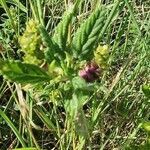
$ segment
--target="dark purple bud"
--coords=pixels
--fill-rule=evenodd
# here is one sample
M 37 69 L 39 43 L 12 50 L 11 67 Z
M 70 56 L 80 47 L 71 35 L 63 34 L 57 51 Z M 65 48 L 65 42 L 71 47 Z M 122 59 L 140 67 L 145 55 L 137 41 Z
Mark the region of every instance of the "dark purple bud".
M 88 82 L 92 82 L 96 80 L 96 78 L 97 80 L 100 73 L 100 69 L 98 65 L 94 62 L 91 62 L 87 64 L 84 69 L 80 70 L 79 72 L 79 76 L 86 80 Z
M 88 76 L 86 71 L 84 70 L 80 70 L 79 72 L 79 76 L 85 79 L 86 81 L 88 78 Z
M 99 68 L 99 66 L 94 62 L 90 62 L 92 63 L 88 63 L 85 69 L 87 71 L 91 73 L 95 73 Z

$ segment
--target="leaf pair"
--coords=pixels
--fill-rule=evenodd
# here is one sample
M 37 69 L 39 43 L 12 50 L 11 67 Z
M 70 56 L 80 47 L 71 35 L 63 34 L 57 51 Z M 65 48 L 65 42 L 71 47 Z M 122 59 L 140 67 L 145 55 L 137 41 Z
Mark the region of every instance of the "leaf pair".
M 57 59 L 57 57 L 60 59 L 65 57 L 65 52 L 68 48 L 72 51 L 69 52 L 76 58 L 80 57 L 81 59 L 84 58 L 88 58 L 90 52 L 91 54 L 92 50 L 96 43 L 98 43 L 98 38 L 101 31 L 102 26 L 103 27 L 106 14 L 106 10 L 102 8 L 98 7 L 77 30 L 76 33 L 75 33 L 71 43 L 67 43 L 68 36 L 68 32 L 69 26 L 73 17 L 76 13 L 77 4 L 74 7 L 65 12 L 62 18 L 62 20 L 55 29 L 54 35 L 51 38 L 45 28 L 42 26 L 40 26 L 40 30 L 43 41 L 47 47 L 47 51 L 45 52 L 45 56 L 47 61 L 50 62 L 54 59 Z

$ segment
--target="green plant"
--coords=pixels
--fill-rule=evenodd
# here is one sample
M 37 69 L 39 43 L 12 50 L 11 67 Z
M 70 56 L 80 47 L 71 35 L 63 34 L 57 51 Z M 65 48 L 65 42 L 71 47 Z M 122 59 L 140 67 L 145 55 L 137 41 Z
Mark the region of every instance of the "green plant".
M 8 18 L 6 19 L 9 26 L 5 25 L 2 27 L 3 31 L 12 31 L 13 43 L 16 47 L 11 50 L 16 51 L 15 55 L 20 55 L 17 59 L 6 54 L 12 38 L 7 41 L 7 37 L 2 32 L 0 42 L 0 48 L 5 49 L 1 52 L 0 67 L 0 72 L 2 76 L 0 91 L 0 125 L 3 143 L 8 140 L 6 146 L 0 143 L 0 149 L 14 148 L 27 149 L 78 149 L 111 149 L 115 148 L 122 149 L 132 149 L 132 147 L 143 147 L 138 143 L 147 141 L 145 134 L 141 129 L 141 120 L 147 120 L 149 116 L 149 112 L 148 87 L 143 86 L 144 95 L 140 90 L 141 84 L 148 85 L 148 79 L 149 69 L 147 69 L 149 65 L 149 26 L 148 22 L 149 16 L 146 12 L 143 12 L 143 18 L 138 16 L 140 13 L 136 3 L 127 1 L 118 1 L 112 2 L 108 0 L 99 5 L 97 0 L 83 2 L 79 0 L 75 1 L 74 5 L 69 1 L 30 1 L 32 0 L 19 2 L 14 0 L 12 5 L 15 7 L 14 12 L 18 12 L 18 16 L 16 13 L 11 14 L 9 11 L 9 4 L 2 1 L 2 7 L 6 10 Z M 23 26 L 22 20 L 19 15 L 24 15 L 26 22 L 26 27 Z M 64 7 L 67 11 L 61 17 Z M 8 125 L 11 129 L 5 131 Z
M 72 55 L 76 52 L 80 55 L 84 56 L 85 46 L 88 51 L 91 49 L 91 54 L 94 49 L 93 45 L 96 41 L 96 39 L 101 28 L 105 17 L 104 14 L 100 16 L 102 9 L 97 8 L 96 12 L 93 12 L 91 16 L 87 20 L 84 24 L 79 30 L 73 39 L 72 43 L 67 43 L 69 25 L 72 19 L 76 12 L 77 5 L 74 5 L 74 7 L 64 14 L 62 21 L 58 24 L 55 30 L 53 37 L 51 38 L 48 34 L 45 28 L 42 24 L 37 29 L 37 25 L 34 20 L 30 20 L 27 25 L 24 34 L 20 37 L 19 41 L 21 48 L 24 53 L 23 60 L 29 64 L 23 63 L 19 61 L 1 60 L 0 65 L 1 74 L 6 78 L 10 80 L 18 83 L 27 84 L 32 84 L 34 91 L 39 90 L 38 86 L 43 87 L 46 83 L 46 88 L 40 90 L 51 91 L 52 95 L 48 96 L 54 104 L 60 105 L 58 99 L 54 94 L 57 90 L 52 88 L 57 85 L 59 88 L 59 95 L 63 95 L 67 98 L 64 102 L 65 107 L 66 111 L 66 116 L 69 120 L 65 124 L 67 130 L 74 130 L 78 128 L 80 129 L 76 133 L 79 137 L 81 143 L 80 148 L 84 147 L 84 144 L 87 139 L 87 135 L 90 136 L 90 132 L 88 131 L 88 127 L 86 127 L 86 135 L 82 130 L 83 127 L 79 125 L 81 120 L 76 120 L 77 116 L 81 115 L 84 120 L 84 127 L 86 124 L 86 119 L 83 111 L 82 110 L 83 105 L 86 104 L 86 100 L 88 95 L 88 91 L 97 84 L 95 83 L 89 87 L 87 83 L 81 78 L 75 76 L 78 76 L 79 67 L 81 59 L 77 60 L 77 58 Z M 42 122 L 47 125 L 48 128 L 51 127 L 55 128 L 54 125 L 48 125 L 50 121 L 49 118 L 44 117 L 45 112 L 39 107 L 35 106 L 35 113 L 40 117 Z M 34 64 L 40 63 L 41 57 L 41 53 L 45 53 L 45 60 L 44 65 L 41 65 L 42 69 Z M 40 41 L 39 32 L 40 32 L 43 43 L 45 46 L 44 51 L 39 52 L 40 45 Z M 54 132 L 60 139 L 61 137 L 60 132 L 55 129 Z M 60 126 L 57 121 L 55 123 L 60 131 Z M 66 126 L 68 124 L 73 125 L 71 128 Z M 72 64 L 75 58 L 77 63 Z M 78 41 L 79 42 L 75 43 L 75 39 L 79 39 Z M 25 116 L 25 122 L 28 122 L 28 120 Z M 68 140 L 70 140 L 74 137 L 70 136 Z M 82 49 L 75 49 L 79 46 Z M 85 61 L 92 61 L 92 58 Z M 33 103 L 34 104 L 38 103 L 35 100 Z M 71 124 L 75 121 L 76 123 L 75 125 Z M 29 127 L 29 132 L 31 132 L 32 137 L 32 132 Z M 83 83 L 79 86 L 78 82 Z M 75 101 L 75 107 L 72 107 Z M 79 40 L 83 40 L 80 44 Z M 56 78 L 52 78 L 55 74 Z M 38 95 L 35 91 L 34 95 Z M 35 140 L 35 145 L 38 147 Z M 58 73 L 56 69 L 56 68 L 58 68 Z M 63 70 L 60 73 L 59 70 Z M 87 41 L 87 36 L 89 37 Z M 91 43 L 92 37 L 93 39 Z M 67 97 L 64 95 L 68 95 Z M 82 113 L 80 114 L 80 110 Z

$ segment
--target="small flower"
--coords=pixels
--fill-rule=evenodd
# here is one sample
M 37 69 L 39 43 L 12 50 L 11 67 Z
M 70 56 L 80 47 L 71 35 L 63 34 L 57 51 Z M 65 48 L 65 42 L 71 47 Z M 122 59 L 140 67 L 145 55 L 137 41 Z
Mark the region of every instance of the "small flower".
M 40 64 L 42 62 L 41 57 L 43 56 L 42 52 L 43 53 L 40 49 L 41 40 L 40 35 L 38 28 L 38 24 L 35 20 L 31 19 L 26 23 L 26 28 L 22 36 L 19 37 L 19 43 L 22 50 L 25 54 L 23 58 L 24 62 L 29 63 L 36 64 Z
M 98 79 L 100 73 L 100 69 L 98 65 L 94 62 L 90 62 L 86 64 L 85 68 L 79 71 L 79 76 L 86 80 L 88 82 L 92 82 L 96 80 L 97 79 Z
M 107 68 L 109 55 L 109 49 L 108 45 L 102 45 L 104 46 L 99 45 L 94 52 L 94 59 L 97 64 L 101 66 L 102 70 L 103 69 Z

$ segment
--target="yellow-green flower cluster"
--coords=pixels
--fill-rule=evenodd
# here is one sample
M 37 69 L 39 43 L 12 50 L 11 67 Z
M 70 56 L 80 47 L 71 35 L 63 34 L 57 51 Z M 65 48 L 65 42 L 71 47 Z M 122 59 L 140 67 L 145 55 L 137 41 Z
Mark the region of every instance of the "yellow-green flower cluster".
M 38 28 L 38 23 L 34 20 L 32 19 L 28 21 L 26 25 L 26 29 L 22 36 L 19 38 L 19 42 L 22 50 L 25 54 L 23 58 L 24 60 L 24 62 L 33 64 L 37 64 L 41 63 L 40 57 L 42 52 L 40 50 L 40 46 L 41 40 Z
M 105 69 L 107 67 L 107 63 L 109 55 L 109 50 L 108 45 L 104 45 L 104 46 L 99 45 L 95 51 L 94 52 L 94 59 L 97 64 L 103 69 Z

